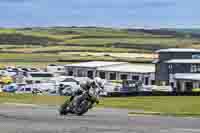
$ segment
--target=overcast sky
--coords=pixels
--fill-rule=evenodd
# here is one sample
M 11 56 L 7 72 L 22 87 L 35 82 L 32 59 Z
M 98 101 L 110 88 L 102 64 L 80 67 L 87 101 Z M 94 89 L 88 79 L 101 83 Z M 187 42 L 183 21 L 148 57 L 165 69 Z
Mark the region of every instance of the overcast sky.
M 0 0 L 0 27 L 11 27 L 40 26 L 96 26 L 119 27 L 150 27 L 148 28 L 157 27 L 155 28 L 163 27 L 186 28 L 200 28 L 199 21 L 200 23 L 200 7 L 199 9 L 200 1 L 198 0 Z

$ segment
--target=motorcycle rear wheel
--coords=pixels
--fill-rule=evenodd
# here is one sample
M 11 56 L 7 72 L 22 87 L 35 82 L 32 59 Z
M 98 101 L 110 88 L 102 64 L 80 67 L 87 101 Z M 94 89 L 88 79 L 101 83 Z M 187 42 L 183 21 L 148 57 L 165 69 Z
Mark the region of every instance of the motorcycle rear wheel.
M 88 107 L 88 103 L 89 105 L 88 101 L 83 101 L 78 108 L 77 110 L 76 108 L 76 114 L 79 116 L 81 116 L 87 112 L 88 112 L 89 108 Z

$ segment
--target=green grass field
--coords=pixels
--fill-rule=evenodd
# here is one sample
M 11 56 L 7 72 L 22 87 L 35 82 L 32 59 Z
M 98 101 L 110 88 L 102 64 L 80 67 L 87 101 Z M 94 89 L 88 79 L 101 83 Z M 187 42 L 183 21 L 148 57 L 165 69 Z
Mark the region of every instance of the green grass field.
M 58 62 L 62 60 L 69 62 L 73 59 L 78 62 L 82 61 L 99 60 L 117 61 L 144 62 L 150 62 L 154 60 L 153 57 L 142 56 L 144 54 L 149 53 L 153 54 L 155 50 L 162 48 L 178 47 L 183 48 L 200 48 L 200 41 L 198 37 L 193 37 L 190 32 L 185 32 L 178 29 L 178 33 L 173 34 L 167 33 L 163 31 L 159 33 L 155 32 L 146 32 L 142 30 L 133 30 L 108 28 L 98 27 L 51 27 L 47 28 L 14 28 L 10 29 L 6 28 L 0 28 L 0 63 L 9 62 L 26 62 L 24 63 L 37 62 L 39 63 L 44 62 Z M 99 57 L 94 54 L 91 56 L 89 55 L 83 56 L 83 53 L 89 53 L 87 52 L 98 53 L 102 52 L 107 53 L 118 53 L 129 54 L 131 58 L 110 57 L 106 56 Z M 131 56 L 134 53 L 141 53 L 141 58 L 136 58 Z M 69 54 L 66 56 L 60 55 L 64 52 L 67 53 L 71 53 L 73 52 L 78 54 Z M 77 53 L 82 53 L 81 55 Z
M 150 97 L 133 97 L 113 98 L 108 97 L 106 98 L 102 98 L 100 103 L 97 107 L 105 107 L 120 108 L 134 110 L 138 110 L 154 112 L 159 112 L 159 114 L 169 115 L 184 116 L 189 116 L 193 115 L 196 116 L 200 116 L 200 97 L 196 96 L 158 96 L 152 97 L 148 96 Z M 63 103 L 67 98 L 66 97 L 56 96 L 34 96 L 26 94 L 16 94 L 0 93 L 0 103 L 26 103 L 30 104 L 49 105 L 59 105 Z
M 22 67 L 26 67 L 30 68 L 32 67 L 39 68 L 43 68 L 41 69 L 48 67 L 46 66 L 50 64 L 65 65 L 73 62 L 19 62 L 13 61 L 15 62 L 0 62 L 0 66 L 7 66 Z
M 62 53 L 29 53 L 31 54 L 23 53 L 1 53 L 0 56 L 0 64 L 5 65 L 9 64 L 13 64 L 15 66 L 19 64 L 29 64 L 30 67 L 31 62 L 35 67 L 38 63 L 38 67 L 39 66 L 43 64 L 66 64 L 69 62 L 73 62 L 92 61 L 96 60 L 101 61 L 120 61 L 137 62 L 141 63 L 148 62 L 150 63 L 153 60 L 150 54 L 150 57 L 146 58 L 142 56 L 140 58 L 134 57 L 131 58 L 127 57 L 112 55 L 106 56 L 108 55 L 103 55 L 101 56 L 93 54 L 89 54 L 88 52 L 77 52 L 77 55 L 76 52 L 71 53 L 66 52 Z M 145 54 L 144 56 L 146 56 Z

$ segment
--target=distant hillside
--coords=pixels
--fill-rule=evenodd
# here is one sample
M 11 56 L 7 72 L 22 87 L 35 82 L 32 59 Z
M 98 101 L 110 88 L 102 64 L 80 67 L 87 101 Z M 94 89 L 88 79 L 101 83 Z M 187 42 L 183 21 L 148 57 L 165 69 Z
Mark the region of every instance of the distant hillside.
M 200 34 L 200 29 L 196 28 L 197 29 L 191 29 L 193 28 L 189 29 L 170 29 L 178 32 L 187 33 Z
M 77 60 L 77 61 L 86 60 L 116 60 L 125 61 L 146 60 L 142 55 L 138 57 L 131 56 L 131 58 L 126 57 L 114 56 L 110 54 L 115 53 L 115 55 L 122 53 L 129 53 L 133 55 L 135 53 L 147 53 L 152 54 L 156 50 L 164 48 L 200 48 L 200 30 L 196 29 L 119 29 L 96 27 L 50 27 L 46 28 L 42 27 L 35 27 L 33 28 L 22 28 L 12 29 L 0 28 L 0 52 L 8 54 L 29 54 L 29 56 L 25 57 L 33 58 L 34 56 L 34 61 L 42 60 L 43 61 L 47 60 L 54 61 L 64 61 L 68 60 L 72 61 Z M 30 59 L 22 59 L 22 55 L 18 58 L 14 55 L 9 57 L 11 61 L 20 60 L 28 61 Z M 101 57 L 95 55 L 94 53 L 105 53 L 105 56 Z M 3 55 L 5 61 L 8 57 Z M 153 56 L 151 56 L 149 60 L 152 60 Z M 36 55 L 40 54 L 40 56 L 35 57 Z M 91 55 L 87 53 L 93 53 Z M 30 54 L 34 54 L 33 56 Z
M 200 29 L 127 29 L 127 31 L 132 32 L 140 32 L 156 35 L 164 35 L 172 37 L 180 37 L 184 38 L 190 36 L 188 37 L 195 38 L 200 38 Z
M 200 34 L 200 30 L 190 29 L 118 29 L 95 27 L 50 27 L 48 28 L 36 27 L 34 28 L 10 29 L 0 29 L 0 44 L 13 45 L 30 45 L 53 46 L 66 46 L 67 49 L 72 46 L 79 47 L 93 47 L 111 48 L 116 49 L 114 48 L 134 49 L 148 51 L 150 52 L 159 49 L 163 48 L 176 47 L 199 47 L 200 41 L 199 42 Z
M 6 34 L 8 33 L 0 33 L 0 44 L 9 44 L 20 45 L 25 44 L 30 45 L 28 44 L 33 45 L 42 45 L 46 44 L 59 42 L 60 41 L 52 38 L 46 37 L 33 36 L 31 35 L 26 35 L 18 33 Z

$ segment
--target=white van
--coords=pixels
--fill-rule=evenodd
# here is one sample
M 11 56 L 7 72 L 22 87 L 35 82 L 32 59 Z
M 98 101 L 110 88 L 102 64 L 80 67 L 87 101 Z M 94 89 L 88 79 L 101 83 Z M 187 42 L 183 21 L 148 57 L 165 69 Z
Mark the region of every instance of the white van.
M 64 74 L 65 73 L 65 69 L 64 66 L 57 65 L 53 64 L 49 64 L 51 65 L 48 65 L 46 69 L 48 73 L 49 72 L 59 74 Z

